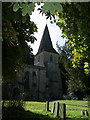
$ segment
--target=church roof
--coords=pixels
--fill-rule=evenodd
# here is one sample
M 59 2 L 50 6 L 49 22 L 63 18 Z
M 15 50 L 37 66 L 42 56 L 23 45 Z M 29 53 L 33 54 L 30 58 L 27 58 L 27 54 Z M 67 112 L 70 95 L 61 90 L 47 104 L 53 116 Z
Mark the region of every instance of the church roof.
M 49 32 L 47 24 L 46 26 L 43 34 L 41 41 L 37 54 L 42 53 L 40 52 L 45 51 L 55 53 L 57 54 L 56 50 L 54 49 L 52 44 Z

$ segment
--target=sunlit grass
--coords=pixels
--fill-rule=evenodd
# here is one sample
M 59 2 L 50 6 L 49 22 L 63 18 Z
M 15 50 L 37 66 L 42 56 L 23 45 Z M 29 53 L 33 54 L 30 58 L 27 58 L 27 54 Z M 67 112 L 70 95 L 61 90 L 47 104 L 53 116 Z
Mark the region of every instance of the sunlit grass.
M 35 120 L 38 116 L 38 120 L 40 118 L 40 120 L 44 120 L 44 118 L 47 119 L 46 117 L 48 117 L 48 120 L 54 120 L 55 117 L 55 120 L 56 120 L 55 116 L 49 111 L 50 112 L 46 112 L 45 107 L 46 102 L 29 101 L 24 101 L 24 106 L 23 106 L 26 112 L 27 110 L 27 113 L 25 114 L 23 113 L 20 113 L 20 111 L 19 112 L 20 114 L 17 116 L 21 117 L 19 116 L 22 114 L 22 119 L 23 117 L 26 118 L 33 118 L 34 116 Z M 76 120 L 80 119 L 83 120 L 85 119 L 83 118 L 88 118 L 84 120 L 90 120 L 89 119 L 89 117 L 85 116 L 81 116 L 81 110 L 83 109 L 87 109 L 88 111 L 88 101 L 71 100 L 60 100 L 56 101 L 50 101 L 49 104 L 50 107 L 49 108 L 51 111 L 53 102 L 58 102 L 67 104 L 66 105 L 66 118 L 71 118 L 72 120 Z M 41 118 L 40 117 L 43 117 L 43 119 Z M 36 118 L 35 116 L 36 114 Z M 83 119 L 81 119 L 82 117 Z
M 49 102 L 50 106 L 50 110 L 51 110 L 53 102 L 58 102 L 67 104 L 66 105 L 66 117 L 72 118 L 76 117 L 74 118 L 82 118 L 81 114 L 81 110 L 84 109 L 88 109 L 88 101 L 84 101 L 74 100 L 60 100 L 56 101 L 51 101 Z M 53 114 L 49 113 L 51 112 L 46 112 L 45 109 L 45 102 L 26 102 L 25 107 L 26 110 L 29 110 L 33 112 L 45 115 L 50 115 L 48 116 L 53 117 Z M 88 118 L 85 116 L 83 116 L 83 118 Z M 74 106 L 75 105 L 77 106 Z
M 25 102 L 25 108 L 24 106 L 25 110 L 30 110 L 32 112 L 44 115 L 49 115 L 49 117 L 54 118 L 53 114 L 49 112 L 46 112 L 45 109 L 45 102 Z

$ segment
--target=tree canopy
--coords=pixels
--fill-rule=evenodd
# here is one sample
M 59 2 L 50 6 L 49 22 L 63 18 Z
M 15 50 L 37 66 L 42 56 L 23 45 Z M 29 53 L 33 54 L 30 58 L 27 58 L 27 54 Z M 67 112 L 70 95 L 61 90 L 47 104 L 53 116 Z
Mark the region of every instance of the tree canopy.
M 89 95 L 90 91 L 89 86 L 90 88 L 89 83 L 89 76 L 86 75 L 82 66 L 81 68 L 75 67 L 77 68 L 72 67 L 72 61 L 71 63 L 72 53 L 72 48 L 68 47 L 68 44 L 64 45 L 63 47 L 60 47 L 58 44 L 57 46 L 59 53 L 59 65 L 61 70 L 60 74 L 61 73 L 62 82 L 63 88 L 63 95 L 67 97 L 63 97 L 66 99 L 81 99 L 85 98 Z
M 22 13 L 20 9 L 18 12 L 14 12 L 13 9 L 12 3 L 8 3 L 10 2 L 6 3 L 3 3 L 2 6 L 2 34 L 3 40 L 2 44 L 3 56 L 2 60 L 3 64 L 2 68 L 3 72 L 3 81 L 7 81 L 9 82 L 16 79 L 16 74 L 20 68 L 26 61 L 26 54 L 28 51 L 31 52 L 31 49 L 28 47 L 27 42 L 32 42 L 32 43 L 37 39 L 34 36 L 34 32 L 37 31 L 37 28 L 35 24 L 33 23 L 35 22 L 30 21 L 30 16 L 27 14 L 26 16 L 22 16 Z
M 89 33 L 90 26 L 90 22 L 89 24 L 90 18 L 90 2 L 88 3 L 84 3 L 80 2 L 82 3 L 74 3 L 68 4 L 70 3 L 64 3 L 62 4 L 63 8 L 63 12 L 62 13 L 58 13 L 58 17 L 59 17 L 57 25 L 59 26 L 62 31 L 63 35 L 64 38 L 65 36 L 68 40 L 67 42 L 69 47 L 72 47 L 72 58 L 71 60 L 73 64 L 73 67 L 79 67 L 77 68 L 83 67 L 86 74 L 89 75 L 90 73 L 90 39 L 89 41 L 90 37 L 90 31 Z

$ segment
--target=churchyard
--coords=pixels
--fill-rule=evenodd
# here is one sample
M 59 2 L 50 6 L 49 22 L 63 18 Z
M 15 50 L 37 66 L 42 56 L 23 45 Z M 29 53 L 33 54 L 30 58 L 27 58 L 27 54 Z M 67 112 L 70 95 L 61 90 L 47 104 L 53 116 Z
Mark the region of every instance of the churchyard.
M 4 108 L 3 111 L 3 119 L 8 118 L 22 119 L 20 118 L 24 119 L 39 120 L 60 120 L 60 116 L 57 117 L 55 114 L 51 113 L 52 109 L 53 102 L 54 103 L 58 102 L 61 103 L 65 103 L 66 105 L 66 120 L 70 120 L 68 119 L 75 120 L 89 120 L 90 118 L 88 115 L 84 115 L 84 113 L 82 113 L 82 110 L 88 110 L 88 112 L 90 112 L 88 106 L 88 101 L 71 100 L 59 100 L 57 101 L 50 101 L 49 104 L 49 109 L 50 110 L 46 111 L 45 106 L 46 106 L 46 102 L 29 101 L 24 101 L 23 106 L 23 108 L 19 108 L 19 107 L 14 109 L 14 107 L 8 109 Z M 4 103 L 4 106 L 7 106 L 8 101 Z
M 2 63 L 1 61 L 2 67 L 2 99 L 2 120 L 34 120 L 62 120 L 79 120 L 90 120 L 90 104 L 87 100 L 90 96 L 90 30 L 90 16 L 89 12 L 90 10 L 90 6 L 87 2 L 83 3 L 81 2 L 77 3 L 73 2 L 72 3 L 66 2 L 58 3 L 60 2 L 55 2 L 48 3 L 46 2 L 41 5 L 43 3 L 29 2 L 4 2 L 0 4 L 2 9 L 2 38 Z M 37 24 L 33 19 L 32 21 L 31 16 L 38 5 L 37 11 L 41 13 L 46 15 L 45 22 L 42 16 L 40 21 L 38 20 L 39 16 L 34 19 L 41 22 Z M 42 36 L 39 48 L 35 54 L 33 52 L 34 48 L 32 49 L 31 45 L 28 44 L 28 42 L 33 43 L 39 40 L 37 36 L 35 36 L 35 32 L 40 36 L 41 34 Z M 56 26 L 63 31 L 59 31 L 59 37 L 57 34 L 57 29 L 50 25 L 56 24 Z M 65 37 L 65 44 L 61 45 L 60 41 Z M 55 100 L 60 99 L 57 101 L 52 101 L 46 102 L 45 99 L 51 99 Z M 43 36 L 41 32 L 44 28 L 42 27 L 47 23 L 47 24 L 43 33 Z M 46 18 L 50 18 L 50 23 L 46 22 Z M 56 51 L 53 46 L 56 44 L 58 51 Z M 42 28 L 43 28 L 40 33 L 37 30 Z M 49 29 L 50 31 L 54 30 L 52 34 L 49 33 Z M 43 101 L 30 101 L 33 100 L 45 100 Z M 38 44 L 34 44 L 35 50 Z M 56 39 L 54 44 L 52 44 L 55 37 Z M 39 24 L 41 24 L 41 28 L 38 28 Z M 59 100 L 64 99 L 66 100 Z M 29 101 L 22 101 L 27 100 Z

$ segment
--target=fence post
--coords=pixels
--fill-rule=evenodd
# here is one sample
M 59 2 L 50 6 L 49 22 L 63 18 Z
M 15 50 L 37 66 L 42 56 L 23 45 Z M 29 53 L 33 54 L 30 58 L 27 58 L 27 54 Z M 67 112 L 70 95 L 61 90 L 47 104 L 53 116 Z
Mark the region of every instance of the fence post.
M 55 115 L 56 116 L 58 117 L 59 115 L 59 102 L 56 102 L 55 109 L 55 113 L 54 111 Z
M 56 103 L 54 101 L 53 103 L 51 113 L 54 113 L 55 111 L 55 107 Z
M 46 106 L 45 107 L 46 111 L 49 111 L 49 101 L 46 101 Z

